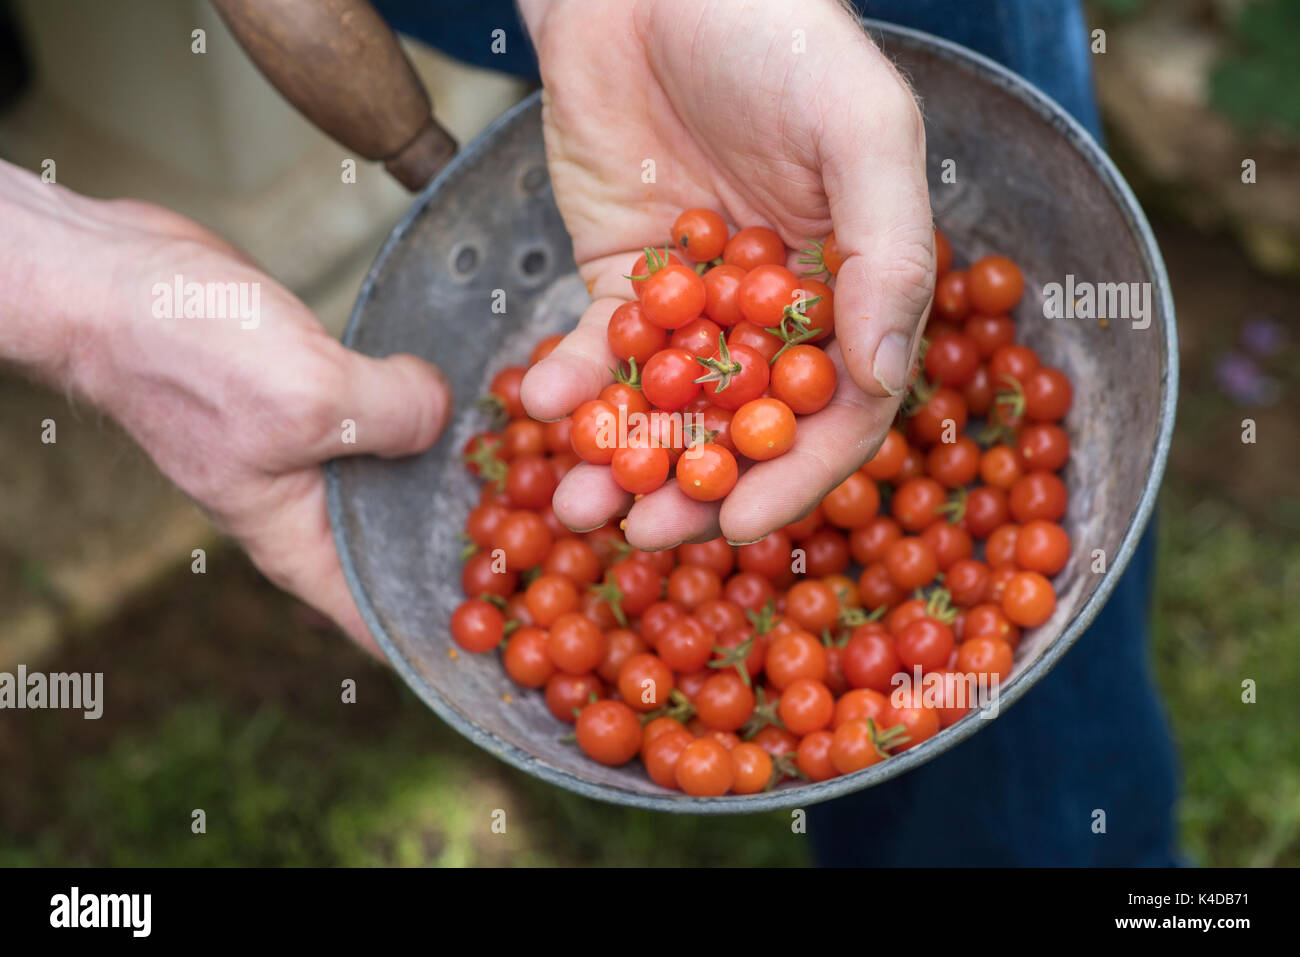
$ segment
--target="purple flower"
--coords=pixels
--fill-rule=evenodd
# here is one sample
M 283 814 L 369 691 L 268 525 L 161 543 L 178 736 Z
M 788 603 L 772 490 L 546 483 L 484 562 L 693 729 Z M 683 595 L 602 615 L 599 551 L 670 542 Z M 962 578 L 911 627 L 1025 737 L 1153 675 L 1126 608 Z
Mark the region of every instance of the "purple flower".
M 1251 358 L 1232 351 L 1219 360 L 1215 368 L 1215 375 L 1221 390 L 1239 405 L 1268 405 L 1277 400 L 1279 392 L 1278 381 L 1262 373 Z
M 1274 355 L 1282 349 L 1286 340 L 1286 331 L 1282 324 L 1268 316 L 1256 315 L 1247 320 L 1241 329 L 1241 341 L 1245 348 L 1256 355 L 1265 357 Z

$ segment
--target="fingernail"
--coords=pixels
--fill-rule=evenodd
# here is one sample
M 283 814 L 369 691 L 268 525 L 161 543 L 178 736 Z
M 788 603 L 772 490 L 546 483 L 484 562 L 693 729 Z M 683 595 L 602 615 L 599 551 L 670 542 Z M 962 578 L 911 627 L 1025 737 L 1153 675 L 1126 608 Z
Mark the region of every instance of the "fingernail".
M 738 541 L 727 539 L 727 544 L 737 547 L 754 544 L 762 540 L 761 538 L 748 541 Z
M 910 355 L 910 340 L 899 332 L 890 332 L 881 340 L 876 352 L 873 367 L 873 375 L 882 388 L 892 396 L 901 395 L 905 389 Z

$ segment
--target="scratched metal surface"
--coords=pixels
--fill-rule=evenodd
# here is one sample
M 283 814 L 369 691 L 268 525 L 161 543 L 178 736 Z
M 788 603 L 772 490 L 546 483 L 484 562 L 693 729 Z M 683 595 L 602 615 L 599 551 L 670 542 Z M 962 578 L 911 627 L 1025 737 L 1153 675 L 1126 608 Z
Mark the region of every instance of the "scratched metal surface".
M 507 679 L 495 655 L 450 657 L 447 621 L 460 598 L 459 532 L 478 491 L 458 461 L 458 449 L 484 422 L 474 404 L 499 366 L 523 361 L 538 337 L 570 327 L 587 301 L 546 173 L 536 95 L 503 116 L 425 189 L 379 255 L 358 298 L 344 341 L 368 355 L 413 352 L 439 364 L 454 384 L 457 406 L 452 424 L 433 450 L 401 462 L 351 457 L 328 467 L 330 513 L 346 574 L 366 620 L 401 676 L 437 714 L 480 746 L 539 777 L 593 798 L 663 810 L 696 813 L 733 813 L 802 806 L 876 784 L 925 762 L 989 723 L 974 714 L 919 747 L 856 774 L 817 784 L 788 784 L 768 794 L 699 800 L 655 787 L 636 764 L 612 770 L 585 759 L 546 710 L 539 693 L 521 691 Z M 1066 368 L 1075 384 L 1075 400 L 1067 422 L 1074 450 L 1065 475 L 1071 495 L 1066 525 L 1074 546 L 1070 564 L 1057 579 L 1059 606 L 1049 623 L 1026 634 L 999 704 L 1004 711 L 1052 666 L 1094 618 L 1127 562 L 1152 508 L 1172 432 L 1177 369 L 1173 309 L 1164 268 L 1145 219 L 1119 175 L 1085 132 L 1049 101 L 991 62 L 923 34 L 869 24 L 924 99 L 934 211 L 963 264 L 988 252 L 1005 252 L 1021 263 L 1027 292 L 1015 315 L 1021 334 L 1048 362 Z M 1043 318 L 1041 290 L 1071 273 L 1082 281 L 1152 283 L 1151 326 Z M 957 184 L 940 183 L 942 160 L 956 160 Z M 507 311 L 494 315 L 489 306 L 494 289 L 506 290 Z M 1107 556 L 1104 574 L 1090 569 L 1096 548 Z

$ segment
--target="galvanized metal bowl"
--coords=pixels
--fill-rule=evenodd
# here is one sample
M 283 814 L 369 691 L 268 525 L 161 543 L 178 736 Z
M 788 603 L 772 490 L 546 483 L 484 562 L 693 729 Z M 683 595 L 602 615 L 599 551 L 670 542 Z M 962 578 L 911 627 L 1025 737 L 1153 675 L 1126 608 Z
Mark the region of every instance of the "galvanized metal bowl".
M 930 760 L 989 723 L 974 714 L 914 749 L 858 773 L 817 784 L 788 785 L 766 794 L 700 800 L 654 786 L 637 764 L 615 769 L 598 766 L 560 738 L 567 732 L 549 715 L 539 693 L 522 692 L 507 679 L 496 656 L 450 655 L 449 615 L 460 600 L 458 535 L 478 492 L 459 461 L 458 450 L 485 423 L 474 403 L 498 367 L 523 361 L 537 338 L 572 325 L 587 300 L 549 184 L 536 94 L 500 118 L 424 190 L 382 249 L 364 284 L 345 336 L 346 345 L 371 355 L 412 352 L 439 364 L 455 386 L 455 421 L 431 451 L 402 461 L 346 458 L 328 466 L 329 510 L 344 570 L 364 618 L 400 675 L 439 716 L 484 749 L 544 780 L 603 801 L 676 812 L 733 813 L 802 806 L 872 786 Z M 1065 474 L 1071 495 L 1066 526 L 1074 546 L 1069 566 L 1057 577 L 1058 606 L 1049 623 L 1028 633 L 1017 652 L 1014 675 L 1002 687 L 1000 708 L 1009 707 L 1046 674 L 1095 618 L 1127 563 L 1153 508 L 1173 427 L 1177 364 L 1173 306 L 1161 257 L 1144 216 L 1123 180 L 1093 139 L 1057 106 L 997 64 L 928 35 L 868 22 L 887 53 L 895 58 L 924 101 L 935 217 L 963 259 L 996 251 L 1013 255 L 1026 273 L 1026 295 L 1016 315 L 1020 333 L 1047 361 L 1069 371 L 1076 394 L 1067 422 L 1074 450 Z M 1077 283 L 1146 283 L 1151 292 L 1150 323 L 1043 318 L 1043 287 L 1069 276 Z M 509 311 L 498 315 L 488 307 L 495 289 L 505 289 Z M 956 160 L 957 182 L 946 186 L 939 175 L 944 159 Z

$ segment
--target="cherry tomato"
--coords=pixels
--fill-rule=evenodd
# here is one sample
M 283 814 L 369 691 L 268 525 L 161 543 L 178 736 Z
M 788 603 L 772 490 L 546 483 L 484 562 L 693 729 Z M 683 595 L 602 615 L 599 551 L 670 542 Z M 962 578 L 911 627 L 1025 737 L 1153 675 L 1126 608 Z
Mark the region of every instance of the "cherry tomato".
M 909 437 L 929 446 L 942 441 L 947 437 L 957 437 L 966 426 L 968 415 L 965 399 L 961 392 L 947 387 L 939 387 L 926 402 L 914 410 L 907 422 Z
M 910 480 L 898 487 L 891 503 L 891 511 L 894 518 L 905 531 L 914 532 L 921 532 L 930 524 L 939 520 L 941 516 L 938 510 L 946 501 L 946 493 L 942 485 L 933 478 L 923 477 Z
M 711 729 L 726 731 L 735 731 L 742 727 L 752 714 L 755 703 L 755 696 L 749 685 L 733 670 L 726 670 L 714 675 L 707 680 L 694 698 L 694 705 L 701 720 Z
M 645 317 L 652 323 L 664 329 L 676 329 L 699 317 L 703 311 L 706 297 L 703 279 L 692 269 L 680 264 L 670 264 L 652 274 L 644 281 L 640 299 Z
M 903 751 L 916 746 L 939 732 L 939 718 L 935 709 L 923 706 L 919 700 L 921 696 L 919 691 L 914 691 L 909 702 L 903 707 L 893 707 L 881 721 L 887 730 L 901 724 L 906 730 L 907 740 L 896 747 L 894 751 Z
M 506 569 L 517 572 L 531 568 L 542 563 L 552 547 L 553 538 L 544 521 L 536 512 L 520 509 L 508 513 L 494 533 L 492 539 L 492 551 L 500 550 L 504 556 Z
M 888 545 L 902 536 L 902 530 L 898 523 L 888 516 L 877 516 L 865 524 L 851 530 L 849 541 L 850 550 L 854 560 L 864 567 L 883 560 Z
M 969 298 L 976 311 L 983 314 L 996 314 L 1009 312 L 1019 301 L 1023 293 L 1024 281 L 1020 270 L 1013 261 L 1004 256 L 993 255 L 983 257 L 972 264 L 969 270 Z
M 823 513 L 829 522 L 841 528 L 852 529 L 864 525 L 876 516 L 880 502 L 879 492 L 874 482 L 859 471 L 855 471 L 825 496 L 822 503 Z
M 744 320 L 740 309 L 738 295 L 740 285 L 746 274 L 745 270 L 735 266 L 721 265 L 708 270 L 703 277 L 706 293 L 704 314 L 720 326 L 731 327 Z
M 697 618 L 688 615 L 667 623 L 656 644 L 656 651 L 664 663 L 677 672 L 692 672 L 703 668 L 711 657 L 715 636 L 711 629 Z
M 545 701 L 552 715 L 562 722 L 573 724 L 578 720 L 574 710 L 580 710 L 590 702 L 593 696 L 599 698 L 604 691 L 599 678 L 593 674 L 571 675 L 558 670 L 547 682 L 545 688 Z
M 1016 546 L 1020 531 L 1020 526 L 1013 523 L 1008 523 L 998 527 L 989 535 L 985 547 L 985 558 L 990 567 L 995 569 L 1016 564 L 1015 556 Z
M 632 656 L 624 662 L 617 675 L 617 687 L 621 698 L 630 707 L 637 711 L 648 712 L 666 704 L 674 687 L 674 676 L 669 666 L 656 655 L 648 653 L 640 653 Z
M 506 481 L 506 490 L 511 502 L 520 508 L 540 509 L 548 505 L 558 484 L 557 476 L 548 459 L 539 455 L 529 455 L 514 459 L 507 468 Z
M 996 388 L 1003 389 L 1016 383 L 1022 384 L 1040 365 L 1040 361 L 1035 351 L 1025 345 L 1011 344 L 1002 346 L 994 352 L 989 360 L 990 371 Z
M 742 314 L 747 321 L 764 328 L 777 326 L 781 323 L 785 309 L 793 304 L 799 285 L 798 277 L 783 265 L 767 264 L 752 268 L 742 281 L 739 291 L 739 305 Z
M 615 308 L 607 327 L 607 338 L 611 351 L 620 360 L 634 360 L 642 365 L 656 352 L 665 346 L 667 339 L 666 331 L 646 318 L 639 302 L 626 302 Z
M 1018 479 L 1009 491 L 1008 508 L 1013 519 L 1022 524 L 1036 519 L 1057 522 L 1064 516 L 1067 505 L 1067 491 L 1064 482 L 1053 473 L 1044 471 L 1033 471 Z
M 834 731 L 847 721 L 872 719 L 879 725 L 880 720 L 889 710 L 889 699 L 881 692 L 867 688 L 855 688 L 843 694 L 837 701 L 831 727 Z
M 517 573 L 506 568 L 504 563 L 494 556 L 492 551 L 484 550 L 476 553 L 468 559 L 462 569 L 462 588 L 467 597 L 476 598 L 486 594 L 507 598 L 515 592 L 518 578 Z
M 510 422 L 503 431 L 500 457 L 506 461 L 528 455 L 541 455 L 546 451 L 547 445 L 546 429 L 542 423 L 529 419 L 519 419 Z
M 834 330 L 834 294 L 831 288 L 821 281 L 805 277 L 800 279 L 793 304 L 794 311 L 801 317 L 801 324 L 809 335 L 806 342 L 818 342 L 829 336 Z
M 666 788 L 677 789 L 676 767 L 682 753 L 696 738 L 683 727 L 680 731 L 671 731 L 656 738 L 644 748 L 642 756 L 648 775 L 654 783 Z
M 967 435 L 959 435 L 953 443 L 941 443 L 933 446 L 927 455 L 926 462 L 927 472 L 947 488 L 954 489 L 963 487 L 974 481 L 979 472 L 981 461 L 981 452 L 977 443 Z
M 525 591 L 524 600 L 529 613 L 534 623 L 544 628 L 549 626 L 562 615 L 575 611 L 579 603 L 579 595 L 576 587 L 570 579 L 559 575 L 543 575 L 533 581 Z
M 842 665 L 845 678 L 852 687 L 885 693 L 890 690 L 892 677 L 903 667 L 897 653 L 894 639 L 879 626 L 864 625 L 855 628 L 843 650 Z
M 849 774 L 875 764 L 888 757 L 880 749 L 876 742 L 876 731 L 874 725 L 865 720 L 855 719 L 841 724 L 834 732 L 830 752 L 831 760 L 839 774 Z
M 996 675 L 1000 681 L 1009 677 L 1013 666 L 1013 653 L 1011 648 L 1006 642 L 990 637 L 979 637 L 964 642 L 958 649 L 955 670 L 961 674 L 973 674 L 982 680 L 988 680 L 988 676 Z
M 1006 523 L 1008 519 L 1008 492 L 994 486 L 979 486 L 970 490 L 966 497 L 962 522 L 974 539 L 985 539 L 999 526 Z
M 530 354 L 529 363 L 530 367 L 550 355 L 564 338 L 564 334 L 552 334 L 541 339 L 534 347 Z
M 963 333 L 945 333 L 930 338 L 924 365 L 927 376 L 942 385 L 959 389 L 968 383 L 975 373 L 980 363 L 980 354 L 975 342 Z
M 669 341 L 670 347 L 683 349 L 695 356 L 703 358 L 711 355 L 716 351 L 721 329 L 716 323 L 702 316 L 674 331 Z
M 650 276 L 668 265 L 682 265 L 682 260 L 674 254 L 661 250 L 648 250 L 650 258 L 644 253 L 636 260 L 629 277 L 631 281 L 633 292 L 639 302 L 643 297 L 646 283 Z
M 490 382 L 489 391 L 500 403 L 508 419 L 522 419 L 527 415 L 520 397 L 520 386 L 526 370 L 519 366 L 509 366 L 499 371 Z
M 849 565 L 851 557 L 846 537 L 840 532 L 832 528 L 823 528 L 801 543 L 805 553 L 806 571 L 809 575 L 822 578 L 843 572 Z
M 971 608 L 966 617 L 961 640 L 968 641 L 983 637 L 989 637 L 1004 641 L 1013 648 L 1019 643 L 1020 629 L 1008 619 L 998 604 L 982 603 Z
M 834 713 L 834 700 L 828 688 L 821 681 L 811 678 L 797 678 L 782 690 L 778 707 L 778 714 L 788 730 L 797 735 L 806 735 L 824 728 L 830 724 Z
M 702 543 L 687 543 L 678 547 L 678 559 L 684 565 L 697 565 L 710 568 L 723 578 L 729 575 L 735 567 L 735 556 L 733 548 L 724 538 L 718 538 Z
M 656 407 L 667 412 L 676 411 L 689 402 L 700 392 L 700 385 L 694 381 L 698 376 L 700 368 L 693 355 L 683 349 L 666 348 L 658 352 L 649 359 L 642 370 L 642 390 L 648 400 Z M 578 415 L 575 411 L 575 429 Z
M 787 593 L 785 614 L 803 629 L 815 635 L 834 625 L 839 617 L 839 600 L 832 588 L 823 582 L 809 579 L 794 584 Z
M 713 568 L 683 564 L 674 569 L 667 579 L 667 598 L 691 611 L 693 611 L 706 602 L 719 598 L 722 592 L 722 580 Z
M 796 754 L 796 763 L 800 771 L 811 781 L 815 782 L 829 779 L 837 776 L 838 772 L 831 759 L 830 753 L 833 742 L 833 732 L 822 730 L 805 736 L 799 742 Z
M 950 566 L 959 560 L 968 558 L 974 553 L 974 543 L 969 533 L 964 527 L 946 522 L 934 522 L 922 532 L 921 538 L 933 551 L 940 571 L 946 574 Z
M 576 739 L 579 746 L 586 755 L 599 763 L 609 766 L 620 766 L 636 756 L 641 747 L 641 726 L 634 712 L 622 702 L 610 700 L 602 700 L 587 704 L 581 711 L 576 722 Z
M 796 680 L 806 678 L 821 682 L 826 678 L 828 671 L 826 647 L 814 636 L 804 631 L 795 631 L 775 638 L 768 645 L 764 667 L 769 681 L 777 689 L 783 691 Z
M 748 794 L 757 793 L 765 789 L 771 780 L 773 767 L 771 756 L 759 745 L 748 742 L 742 742 L 730 750 L 734 773 L 732 789 L 736 794 Z
M 563 575 L 578 585 L 589 584 L 598 580 L 601 572 L 601 563 L 594 549 L 583 540 L 576 538 L 566 538 L 555 542 L 543 565 L 543 574 L 548 575 Z
M 546 652 L 547 633 L 538 627 L 525 626 L 515 630 L 508 639 L 503 657 L 503 665 L 510 678 L 522 687 L 535 688 L 543 687 L 554 673 L 555 669 Z
M 1072 387 L 1068 378 L 1058 369 L 1047 367 L 1040 367 L 1032 372 L 1023 382 L 1026 418 L 1033 422 L 1055 422 L 1064 418 L 1070 407 L 1072 400 Z
M 836 388 L 837 374 L 833 362 L 821 348 L 808 345 L 796 345 L 778 357 L 771 370 L 771 390 L 773 395 L 785 403 L 794 412 L 801 415 L 817 412 L 828 404 Z
M 946 668 L 956 644 L 954 633 L 948 625 L 933 618 L 924 617 L 915 620 L 904 626 L 898 635 L 896 643 L 897 654 L 907 672 L 918 666 L 925 672 Z
M 968 274 L 966 270 L 951 270 L 938 280 L 935 287 L 933 309 L 933 317 L 957 324 L 965 319 L 971 308 L 969 293 Z
M 891 578 L 900 589 L 908 591 L 928 585 L 939 571 L 938 561 L 933 550 L 926 541 L 919 537 L 903 537 L 890 544 L 885 553 L 884 564 Z
M 963 558 L 953 563 L 945 572 L 945 586 L 948 590 L 954 604 L 967 607 L 978 604 L 983 601 L 989 578 L 990 570 L 986 563 L 977 559 Z
M 702 737 L 692 742 L 683 749 L 676 763 L 676 780 L 679 787 L 686 793 L 693 796 L 721 796 L 729 791 L 735 779 L 735 772 L 730 753 L 721 743 L 711 737 Z
M 724 448 L 711 442 L 691 446 L 678 461 L 676 473 L 678 485 L 687 496 L 698 501 L 715 501 L 726 496 L 735 486 L 738 476 L 738 467 L 734 456 Z
M 738 344 L 733 347 L 724 343 L 712 351 L 706 358 L 706 370 L 697 369 L 706 375 L 718 377 L 703 384 L 703 396 L 711 403 L 733 412 L 763 394 L 769 385 L 770 369 L 765 358 L 757 351 L 747 346 Z M 734 417 L 731 429 L 734 442 Z
M 1035 627 L 1047 621 L 1055 609 L 1056 599 L 1054 590 L 1049 580 L 1036 571 L 1023 571 L 1016 574 L 1007 582 L 1001 601 L 1002 609 L 1011 622 L 1022 627 Z
M 571 433 L 572 450 L 584 461 L 599 465 L 608 465 L 612 460 L 614 452 L 618 445 L 618 412 L 611 403 L 598 399 L 582 403 L 572 414 L 573 423 Z
M 593 671 L 601 661 L 605 653 L 606 639 L 599 625 L 580 612 L 571 612 L 560 616 L 551 625 L 547 639 L 547 654 L 559 670 L 571 675 L 580 675 Z
M 762 328 L 746 321 L 742 321 L 733 326 L 727 338 L 728 345 L 732 349 L 742 346 L 752 349 L 760 355 L 769 364 L 784 344 L 781 339 Z
M 757 613 L 769 602 L 775 598 L 775 588 L 769 579 L 753 570 L 742 570 L 731 576 L 724 585 L 724 597 L 745 610 Z M 783 568 L 789 567 L 783 563 Z
M 858 588 L 864 606 L 875 609 L 884 606 L 891 606 L 901 601 L 905 593 L 895 584 L 882 561 L 867 566 L 859 577 Z
M 456 643 L 466 650 L 475 653 L 487 652 L 497 647 L 504 636 L 505 619 L 501 611 L 494 605 L 482 599 L 474 598 L 461 603 L 452 614 L 450 624 L 451 634 Z
M 685 616 L 685 610 L 674 603 L 666 601 L 658 601 L 653 603 L 642 613 L 640 621 L 640 631 L 643 638 L 651 647 L 655 647 L 660 637 L 670 622 Z
M 653 492 L 662 486 L 667 479 L 670 468 L 669 452 L 661 447 L 626 447 L 615 449 L 611 462 L 612 474 L 617 484 L 626 491 L 635 495 Z
M 908 444 L 902 433 L 896 429 L 891 428 L 873 458 L 863 465 L 861 471 L 869 477 L 878 481 L 891 481 L 897 477 L 904 464 L 908 451 Z
M 781 400 L 773 398 L 756 398 L 739 407 L 731 420 L 730 437 L 738 452 L 755 461 L 761 461 L 777 457 L 785 453 L 793 445 L 796 433 L 796 419 L 790 408 Z
M 784 587 L 793 580 L 792 559 L 793 541 L 781 530 L 776 530 L 757 542 L 737 547 L 737 565 L 743 571 L 755 572 L 765 577 L 778 587 Z M 736 601 L 746 607 L 743 602 Z
M 779 235 L 772 230 L 761 226 L 753 226 L 740 229 L 726 242 L 723 252 L 724 264 L 738 267 L 748 271 L 767 264 L 783 265 L 786 260 L 786 247 Z
M 1053 423 L 1033 423 L 1025 426 L 1020 430 L 1016 447 L 1019 457 L 1027 468 L 1049 471 L 1056 471 L 1064 467 L 1069 457 L 1070 445 L 1068 435 L 1062 427 Z
M 951 268 L 953 257 L 953 252 L 950 242 L 939 229 L 934 230 L 936 257 L 936 279 L 941 279 Z
M 701 208 L 692 208 L 682 212 L 673 223 L 670 234 L 676 247 L 698 262 L 707 262 L 721 256 L 728 237 L 727 225 L 722 216 L 713 210 Z

